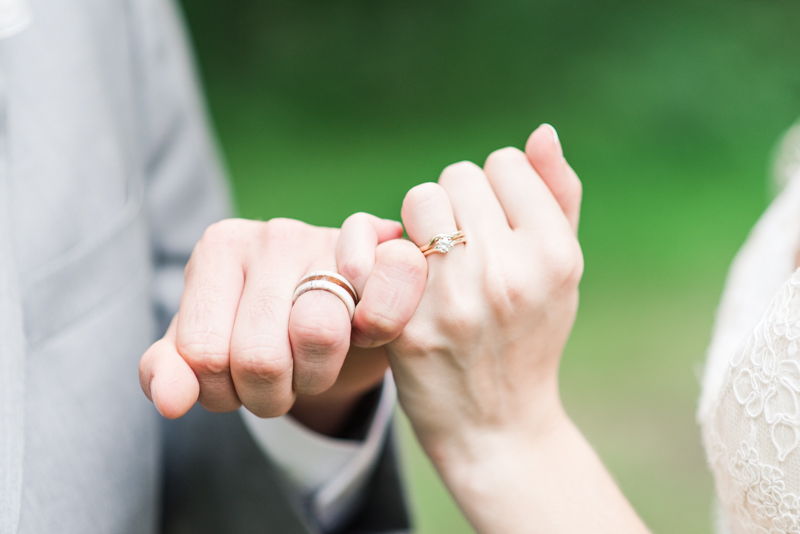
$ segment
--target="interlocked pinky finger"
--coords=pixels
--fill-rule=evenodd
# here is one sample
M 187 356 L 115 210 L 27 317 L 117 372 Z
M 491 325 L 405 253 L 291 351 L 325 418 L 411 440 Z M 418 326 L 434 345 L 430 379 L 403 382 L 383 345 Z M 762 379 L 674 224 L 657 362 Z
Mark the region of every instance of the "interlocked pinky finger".
M 352 343 L 357 346 L 367 348 L 379 346 L 389 342 L 399 336 L 414 313 L 422 297 L 427 278 L 427 263 L 424 256 L 414 244 L 405 240 L 395 239 L 379 245 L 376 254 L 376 263 L 363 292 L 363 296 L 357 307 L 353 323 Z
M 398 222 L 382 219 L 366 213 L 356 213 L 347 218 L 342 226 L 337 243 L 336 256 L 337 269 L 340 274 L 350 281 L 359 296 L 363 294 L 364 286 L 375 262 L 376 247 L 383 242 L 401 237 L 403 233 L 402 225 Z
M 431 183 L 423 183 L 411 189 L 407 194 L 404 200 L 402 210 L 402 219 L 411 240 L 419 246 L 426 245 L 436 234 L 451 234 L 458 230 L 450 200 L 446 192 L 439 184 Z

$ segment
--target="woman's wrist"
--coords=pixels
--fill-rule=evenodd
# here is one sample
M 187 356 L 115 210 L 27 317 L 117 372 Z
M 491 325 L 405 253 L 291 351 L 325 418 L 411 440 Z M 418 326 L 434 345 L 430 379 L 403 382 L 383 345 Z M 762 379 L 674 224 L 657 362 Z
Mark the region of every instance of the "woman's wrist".
M 613 534 L 646 534 L 647 530 L 622 494 L 596 454 L 575 425 L 563 411 L 553 413 L 546 426 L 510 428 L 473 436 L 470 444 L 438 448 L 434 462 L 445 483 L 476 531 L 482 534 L 553 533 L 593 532 Z
M 473 465 L 496 456 L 505 456 L 508 446 L 517 443 L 529 449 L 547 442 L 564 427 L 571 423 L 561 404 L 556 379 L 538 383 L 531 387 L 531 392 L 524 400 L 513 405 L 507 404 L 502 408 L 496 407 L 487 411 L 490 415 L 472 418 L 464 415 L 446 428 L 436 427 L 430 432 L 417 428 L 417 435 L 426 452 L 438 469 L 447 470 L 463 465 Z
M 449 432 L 440 434 L 428 439 L 424 436 L 420 436 L 422 445 L 436 467 L 445 479 L 451 478 L 458 479 L 468 477 L 471 472 L 481 469 L 484 465 L 501 464 L 509 457 L 527 456 L 542 448 L 572 423 L 563 409 L 556 388 L 541 388 L 540 393 L 545 393 L 529 399 L 525 406 L 514 409 L 510 406 L 500 420 L 487 421 L 479 425 L 474 421 L 454 426 Z
M 519 425 L 476 432 L 472 435 L 465 435 L 456 441 L 431 445 L 431 457 L 443 480 L 476 530 L 482 533 L 499 533 L 530 532 L 530 525 L 520 514 L 526 515 L 531 502 L 539 497 L 535 495 L 546 481 L 539 466 L 547 463 L 555 450 L 573 438 L 574 426 L 562 409 L 536 425 L 528 425 L 521 421 Z
M 466 430 L 459 435 L 440 439 L 435 442 L 424 445 L 435 466 L 445 478 L 461 478 L 469 476 L 468 473 L 482 469 L 483 465 L 501 464 L 509 458 L 527 457 L 540 451 L 545 451 L 553 440 L 557 439 L 568 428 L 573 426 L 571 420 L 559 406 L 558 411 L 540 417 L 535 422 L 525 421 L 510 422 L 502 427 L 488 428 L 477 428 Z

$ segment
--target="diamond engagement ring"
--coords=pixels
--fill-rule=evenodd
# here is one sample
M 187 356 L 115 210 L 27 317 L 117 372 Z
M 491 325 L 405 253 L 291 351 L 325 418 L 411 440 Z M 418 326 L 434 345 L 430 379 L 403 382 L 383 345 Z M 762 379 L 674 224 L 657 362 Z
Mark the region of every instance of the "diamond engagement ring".
M 339 298 L 347 308 L 351 321 L 353 320 L 355 308 L 358 302 L 358 296 L 352 284 L 345 278 L 339 274 L 331 271 L 316 271 L 307 275 L 301 279 L 296 287 L 292 301 L 293 304 L 303 293 L 314 290 L 323 290 L 333 294 Z
M 466 243 L 466 237 L 463 231 L 458 231 L 451 234 L 438 234 L 432 237 L 428 244 L 419 247 L 420 251 L 426 256 L 435 252 L 446 254 L 452 249 L 452 247 L 458 244 Z

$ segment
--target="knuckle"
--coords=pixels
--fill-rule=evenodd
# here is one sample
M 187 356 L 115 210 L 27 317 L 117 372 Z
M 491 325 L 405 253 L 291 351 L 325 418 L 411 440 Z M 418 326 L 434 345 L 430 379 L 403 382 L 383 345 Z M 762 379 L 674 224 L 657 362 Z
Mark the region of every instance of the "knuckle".
M 236 400 L 232 399 L 224 401 L 220 401 L 215 399 L 211 399 L 204 397 L 203 393 L 201 392 L 198 402 L 204 408 L 208 411 L 214 413 L 225 413 L 233 411 L 239 408 L 242 405 Z
M 261 226 L 262 238 L 268 241 L 294 239 L 306 229 L 307 225 L 297 220 L 285 218 L 275 218 L 265 222 Z
M 291 306 L 291 300 L 284 295 L 280 295 L 272 285 L 254 290 L 248 306 L 237 313 L 241 313 L 244 322 L 255 330 L 262 330 L 268 325 L 280 323 L 283 319 L 285 313 Z
M 345 224 L 355 224 L 361 226 L 371 226 L 372 216 L 365 212 L 356 212 L 351 215 L 345 220 Z
M 229 343 L 213 333 L 207 333 L 197 334 L 192 333 L 180 336 L 177 342 L 178 352 L 196 373 L 216 375 L 228 372 L 230 359 Z
M 393 339 L 401 332 L 402 326 L 396 318 L 389 317 L 377 310 L 371 309 L 366 309 L 360 315 L 359 330 L 370 339 L 377 341 L 383 341 Z
M 393 343 L 398 347 L 400 353 L 411 357 L 427 355 L 432 353 L 436 350 L 437 346 L 436 338 L 433 332 L 428 328 L 415 328 L 411 327 L 404 330 L 400 338 Z
M 462 304 L 461 310 L 450 319 L 449 330 L 466 336 L 476 332 L 480 331 L 484 322 L 483 318 L 484 314 L 480 306 L 467 304 L 465 305 Z
M 302 350 L 316 352 L 328 351 L 337 348 L 347 340 L 347 332 L 342 328 L 337 319 L 329 314 L 316 314 L 312 317 L 309 317 L 293 325 L 293 338 L 295 342 Z
M 416 279 L 427 275 L 427 263 L 424 256 L 420 251 L 418 247 L 411 242 L 406 240 L 394 240 L 385 243 L 380 246 L 378 250 L 379 260 L 382 264 L 401 270 L 403 274 L 407 274 L 404 278 Z
M 284 218 L 275 218 L 265 222 L 260 222 L 256 240 L 259 246 L 266 246 L 268 250 L 275 252 L 285 246 L 289 246 L 295 251 L 298 244 L 306 245 L 306 249 L 315 247 L 324 249 L 330 246 L 335 246 L 340 230 L 332 228 L 316 227 L 294 219 Z
M 293 406 L 293 399 L 289 398 L 287 399 L 275 400 L 272 402 L 255 405 L 251 404 L 244 405 L 246 408 L 255 415 L 261 418 L 273 418 L 280 417 L 287 414 Z
M 298 379 L 296 375 L 293 385 L 293 390 L 296 394 L 307 395 L 317 395 L 324 392 L 327 388 L 322 388 L 318 383 L 306 378 Z
M 449 183 L 460 180 L 463 176 L 472 174 L 481 173 L 484 171 L 475 163 L 468 161 L 461 161 L 449 165 L 444 169 L 440 175 L 439 182 L 441 184 Z
M 243 233 L 250 222 L 242 219 L 226 219 L 217 222 L 207 227 L 199 243 L 202 248 L 208 248 L 215 249 L 223 247 L 227 247 Z
M 236 246 L 246 232 L 245 228 L 252 222 L 240 219 L 226 219 L 217 222 L 207 227 L 200 239 L 196 244 L 189 260 L 186 265 L 184 272 L 186 277 L 190 277 L 198 266 L 204 264 L 207 259 L 223 254 L 228 253 L 232 247 Z
M 396 300 L 391 301 L 391 305 L 396 305 L 400 302 L 404 302 L 411 298 L 419 291 L 421 297 L 421 292 L 425 285 L 427 278 L 427 265 L 421 252 L 417 249 L 414 253 L 414 256 L 405 256 L 392 263 L 387 266 L 388 272 L 386 275 L 393 287 L 394 291 L 397 295 Z M 415 259 L 418 256 L 422 261 Z
M 521 310 L 525 310 L 533 305 L 535 295 L 527 289 L 524 283 L 524 277 L 518 277 L 513 271 L 498 266 L 487 268 L 485 285 L 487 302 L 494 315 L 502 321 L 516 316 Z
M 409 190 L 404 199 L 402 209 L 403 215 L 410 211 L 416 212 L 422 206 L 446 194 L 439 184 L 431 182 L 428 182 L 418 185 Z
M 514 147 L 506 147 L 493 151 L 487 158 L 485 164 L 486 169 L 493 167 L 506 165 L 512 163 L 517 163 L 521 161 L 527 162 L 527 157 L 522 151 Z
M 470 296 L 451 293 L 450 297 L 444 297 L 444 308 L 449 312 L 438 317 L 438 323 L 441 331 L 447 333 L 448 338 L 470 339 L 477 333 L 481 331 L 486 323 L 486 309 L 479 295 Z
M 337 268 L 340 274 L 350 281 L 359 280 L 370 272 L 372 265 L 372 260 L 366 254 L 354 252 L 345 256 L 337 261 Z
M 332 387 L 336 380 L 338 375 L 335 373 L 325 373 L 318 370 L 308 369 L 303 373 L 295 373 L 294 378 L 293 389 L 295 393 L 309 395 L 317 395 L 323 393 Z
M 277 356 L 269 357 L 265 355 L 265 351 L 260 347 L 253 347 L 241 349 L 236 358 L 236 366 L 237 374 L 247 376 L 250 381 L 254 381 L 272 383 L 279 381 L 292 372 L 293 362 L 289 356 Z
M 571 239 L 558 242 L 550 242 L 545 248 L 545 253 L 546 262 L 549 277 L 556 287 L 570 286 L 576 286 L 582 277 L 584 264 L 582 253 L 577 241 Z

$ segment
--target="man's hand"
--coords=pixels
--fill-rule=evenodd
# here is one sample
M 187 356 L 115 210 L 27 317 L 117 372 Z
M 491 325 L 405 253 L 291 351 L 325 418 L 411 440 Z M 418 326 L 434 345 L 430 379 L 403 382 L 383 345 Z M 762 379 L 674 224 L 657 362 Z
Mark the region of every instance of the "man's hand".
M 196 247 L 186 268 L 185 285 L 180 307 L 165 336 L 146 351 L 140 362 L 140 383 L 145 394 L 166 418 L 180 418 L 197 402 L 213 412 L 231 411 L 242 405 L 260 417 L 280 416 L 291 409 L 297 395 L 316 395 L 329 390 L 327 407 L 341 417 L 343 408 L 380 382 L 387 364 L 382 345 L 396 338 L 410 319 L 423 293 L 427 271 L 424 259 L 412 242 L 400 240 L 402 225 L 365 214 L 356 214 L 346 220 L 341 230 L 315 227 L 294 220 L 276 219 L 270 221 L 226 220 L 209 227 Z M 335 270 L 351 281 L 360 296 L 352 327 L 347 309 L 340 299 L 324 290 L 303 293 L 292 306 L 292 297 L 298 280 L 314 270 Z M 361 347 L 340 378 L 340 371 L 350 348 L 352 334 L 353 344 Z

